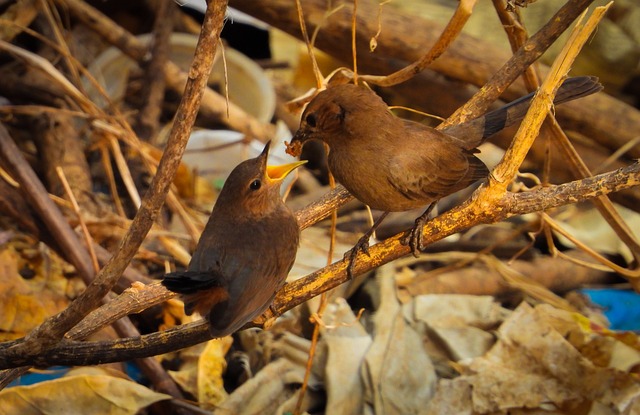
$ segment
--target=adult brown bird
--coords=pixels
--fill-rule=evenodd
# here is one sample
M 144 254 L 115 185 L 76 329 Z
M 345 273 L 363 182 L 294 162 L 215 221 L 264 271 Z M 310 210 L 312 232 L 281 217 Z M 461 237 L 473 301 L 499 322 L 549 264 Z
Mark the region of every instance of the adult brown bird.
M 188 267 L 187 271 L 165 274 L 162 284 L 170 290 L 182 295 L 186 314 L 190 315 L 195 311 L 208 320 L 211 334 L 215 337 L 222 337 L 236 331 L 267 309 L 293 266 L 299 242 L 299 228 L 293 213 L 284 203 L 280 194 L 281 183 L 288 174 L 306 162 L 301 161 L 279 166 L 266 166 L 270 143 L 267 144 L 259 157 L 242 162 L 231 172 L 220 193 Z
M 389 212 L 404 211 L 428 205 L 426 212 L 416 220 L 415 226 L 407 238 L 415 256 L 421 249 L 422 229 L 434 204 L 441 198 L 464 188 L 488 175 L 488 168 L 474 154 L 478 152 L 476 148 L 490 136 L 524 117 L 534 94 L 528 95 L 474 120 L 440 131 L 416 122 L 402 119 L 392 114 L 381 98 L 368 88 L 351 84 L 341 84 L 322 91 L 308 104 L 303 113 L 300 126 L 287 150 L 291 155 L 299 156 L 302 145 L 308 140 L 320 140 L 329 145 L 328 165 L 335 178 L 358 199 L 371 207 L 385 212 L 351 251 L 348 271 L 350 275 L 358 250 L 368 251 L 368 238 Z M 596 77 L 574 77 L 566 80 L 558 90 L 554 103 L 559 104 L 594 93 L 602 89 Z

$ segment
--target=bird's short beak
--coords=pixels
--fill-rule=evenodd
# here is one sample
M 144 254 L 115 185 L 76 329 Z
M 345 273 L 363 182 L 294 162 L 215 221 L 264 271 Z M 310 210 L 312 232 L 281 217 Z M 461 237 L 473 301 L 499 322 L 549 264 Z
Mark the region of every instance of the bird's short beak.
M 308 132 L 303 129 L 305 128 L 299 128 L 293 136 L 291 140 L 291 143 L 300 142 L 298 143 L 303 144 L 308 140 L 309 136 Z
M 281 182 L 287 175 L 300 166 L 306 163 L 308 161 L 306 160 L 299 161 L 287 164 L 275 166 L 266 166 L 266 173 L 267 179 L 271 182 Z
M 267 165 L 267 159 L 271 142 L 269 140 L 266 144 L 260 156 L 267 181 L 274 184 L 279 183 L 284 180 L 287 175 L 294 170 L 307 162 L 306 160 L 294 162 L 289 164 L 282 165 L 276 166 L 271 166 Z

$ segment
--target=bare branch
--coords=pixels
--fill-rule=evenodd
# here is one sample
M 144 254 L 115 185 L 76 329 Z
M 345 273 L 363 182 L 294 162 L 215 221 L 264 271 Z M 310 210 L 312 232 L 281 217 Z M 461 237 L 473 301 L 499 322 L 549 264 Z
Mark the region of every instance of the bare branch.
M 634 186 L 640 185 L 640 161 L 629 166 L 612 172 L 556 186 L 544 187 L 524 193 L 507 193 L 498 199 L 486 199 L 481 195 L 492 195 L 481 189 L 467 202 L 435 218 L 426 224 L 424 234 L 426 244 L 431 243 L 481 223 L 494 223 L 513 216 L 545 210 L 590 199 Z M 211 338 L 206 321 L 201 321 L 138 337 L 121 339 L 109 342 L 87 342 L 65 341 L 40 355 L 17 356 L 12 360 L 6 360 L 0 350 L 0 368 L 5 369 L 24 365 L 47 366 L 59 364 L 86 365 L 126 360 L 165 353 L 206 341 Z M 349 261 L 341 260 L 284 286 L 275 298 L 272 308 L 276 315 L 280 315 L 298 305 L 349 280 L 346 270 Z M 362 255 L 358 257 L 355 270 L 357 276 L 410 253 L 410 248 L 400 242 L 404 234 L 400 233 L 370 247 L 370 256 Z

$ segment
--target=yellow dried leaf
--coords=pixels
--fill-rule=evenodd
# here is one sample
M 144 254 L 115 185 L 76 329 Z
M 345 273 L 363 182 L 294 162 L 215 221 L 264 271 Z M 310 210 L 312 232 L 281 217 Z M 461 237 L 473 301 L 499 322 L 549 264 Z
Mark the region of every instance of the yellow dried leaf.
M 57 313 L 66 307 L 69 301 L 67 294 L 69 290 L 70 280 L 64 277 L 62 270 L 64 262 L 56 255 L 47 249 L 31 249 L 30 245 L 26 247 L 12 242 L 0 251 L 0 313 L 3 317 L 0 321 L 0 341 L 21 336 L 43 322 L 47 316 Z M 20 271 L 29 269 L 32 274 L 28 279 L 22 277 Z
M 226 368 L 226 361 L 225 356 L 233 342 L 232 337 L 228 336 L 220 339 L 215 339 L 208 342 L 198 362 L 198 402 L 206 408 L 213 408 L 226 399 L 228 395 L 224 388 L 222 376 Z
M 21 386 L 9 388 L 0 392 L 0 414 L 40 415 L 44 413 L 48 415 L 99 414 L 122 415 L 136 414 L 139 410 L 151 404 L 162 400 L 171 399 L 169 395 L 157 393 L 143 386 L 131 381 L 106 375 L 95 375 L 91 376 L 69 376 L 28 386 Z

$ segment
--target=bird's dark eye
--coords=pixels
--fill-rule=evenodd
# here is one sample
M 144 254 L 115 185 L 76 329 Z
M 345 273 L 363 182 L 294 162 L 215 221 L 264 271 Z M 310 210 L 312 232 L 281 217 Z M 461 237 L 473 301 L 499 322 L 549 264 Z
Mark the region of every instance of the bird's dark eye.
M 313 113 L 311 113 L 306 116 L 306 122 L 310 127 L 315 128 L 316 126 L 316 115 Z
M 257 179 L 250 183 L 250 189 L 255 191 L 256 190 L 260 189 L 261 185 L 261 181 Z

